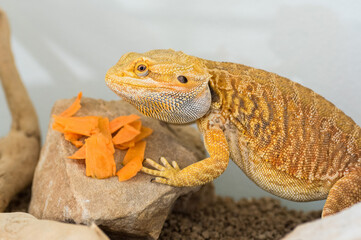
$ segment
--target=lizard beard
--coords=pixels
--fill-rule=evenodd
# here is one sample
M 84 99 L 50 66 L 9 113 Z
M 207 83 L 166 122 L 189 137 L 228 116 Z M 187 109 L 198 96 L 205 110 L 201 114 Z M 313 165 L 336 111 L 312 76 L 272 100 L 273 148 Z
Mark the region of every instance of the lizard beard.
M 211 95 L 208 83 L 202 91 L 196 91 L 192 94 L 188 93 L 185 94 L 168 92 L 144 91 L 140 94 L 132 91 L 135 89 L 128 89 L 128 91 L 115 92 L 119 95 L 126 101 L 130 103 L 138 109 L 142 113 L 145 115 L 165 122 L 177 124 L 184 124 L 193 122 L 202 117 L 208 112 L 211 104 Z

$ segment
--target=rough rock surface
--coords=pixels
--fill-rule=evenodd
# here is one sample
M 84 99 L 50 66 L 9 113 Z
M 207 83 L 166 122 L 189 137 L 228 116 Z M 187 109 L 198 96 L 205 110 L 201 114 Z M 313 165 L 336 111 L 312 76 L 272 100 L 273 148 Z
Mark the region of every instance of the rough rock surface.
M 0 213 L 0 240 L 31 240 L 35 239 L 40 240 L 46 240 L 50 239 L 55 240 L 73 240 L 77 239 L 98 240 L 109 240 L 109 238 L 94 224 L 89 227 L 80 225 L 62 223 L 48 220 L 39 220 L 27 213 L 18 212 L 16 213 Z
M 158 237 L 167 216 L 174 202 L 179 196 L 198 189 L 198 187 L 188 188 L 176 188 L 150 182 L 151 176 L 141 173 L 129 181 L 121 182 L 115 177 L 103 180 L 93 179 L 85 176 L 85 167 L 82 161 L 66 159 L 77 149 L 63 138 L 62 134 L 51 129 L 52 120 L 50 120 L 49 129 L 34 176 L 32 195 L 29 212 L 38 218 L 47 219 L 84 224 L 95 223 L 113 236 L 116 232 L 122 235 L 127 234 L 131 236 L 141 236 L 154 239 Z M 182 168 L 205 157 L 203 146 L 199 133 L 193 128 L 189 126 L 181 127 L 176 127 L 142 116 L 142 124 L 153 129 L 153 134 L 147 138 L 147 145 L 145 157 L 157 160 L 162 156 L 170 160 L 176 160 Z M 128 104 L 122 101 L 107 101 L 82 98 L 82 108 L 75 116 L 99 115 L 108 117 L 110 120 L 121 115 L 137 114 L 136 110 Z M 73 99 L 56 101 L 52 114 L 59 114 L 72 103 Z M 126 152 L 117 150 L 115 157 L 118 170 L 120 167 L 120 161 Z
M 361 203 L 359 203 L 334 215 L 329 216 L 315 221 L 303 224 L 299 226 L 292 232 L 286 236 L 283 240 L 361 240 Z

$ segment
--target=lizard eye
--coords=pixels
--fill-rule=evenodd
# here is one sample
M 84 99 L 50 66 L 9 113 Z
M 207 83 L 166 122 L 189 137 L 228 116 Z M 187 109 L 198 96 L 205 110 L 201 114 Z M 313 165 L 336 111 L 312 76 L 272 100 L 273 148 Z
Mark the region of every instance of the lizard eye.
M 181 75 L 177 77 L 178 81 L 182 83 L 187 83 L 188 81 L 186 77 L 182 75 Z
M 146 64 L 142 63 L 138 64 L 136 67 L 136 71 L 135 71 L 138 76 L 144 76 L 148 75 L 148 68 Z

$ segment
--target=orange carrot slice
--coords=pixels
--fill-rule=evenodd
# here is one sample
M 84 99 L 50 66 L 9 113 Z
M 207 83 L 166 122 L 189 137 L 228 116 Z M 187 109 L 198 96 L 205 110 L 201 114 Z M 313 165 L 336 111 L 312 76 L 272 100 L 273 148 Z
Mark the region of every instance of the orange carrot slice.
M 98 124 L 99 132 L 103 134 L 105 136 L 111 139 L 112 138 L 110 130 L 110 126 L 109 119 L 105 117 L 106 118 L 102 117 L 98 117 Z
M 119 145 L 120 149 L 126 149 L 134 146 L 136 142 L 138 142 L 142 140 L 152 134 L 153 130 L 151 128 L 145 127 L 144 128 L 142 125 L 140 134 L 136 136 L 133 140 L 123 143 Z
M 111 133 L 113 133 L 118 130 L 125 125 L 135 121 L 141 118 L 140 117 L 140 116 L 133 114 L 132 114 L 128 116 L 121 116 L 114 119 L 110 122 L 110 129 Z
M 83 136 L 82 135 L 74 133 L 68 132 L 64 132 L 64 138 L 69 141 L 74 145 L 79 148 L 79 147 L 83 146 L 83 142 L 78 140 L 78 139 Z
M 126 150 L 130 148 L 130 147 L 134 147 L 135 145 L 135 143 L 131 141 L 130 143 L 134 144 L 131 146 L 116 145 L 113 146 L 116 148 L 122 150 Z
M 79 92 L 77 97 L 74 102 L 73 102 L 71 106 L 69 106 L 66 110 L 62 112 L 59 116 L 65 117 L 69 117 L 74 115 L 81 107 L 80 102 L 82 96 L 82 92 Z
M 90 137 L 86 140 L 86 144 L 90 144 L 90 148 L 88 145 L 86 148 L 86 175 L 89 176 L 99 178 L 107 178 L 115 175 L 116 169 L 114 158 L 114 152 L 115 152 L 110 131 L 109 122 L 108 118 L 98 117 L 98 132 Z
M 146 144 L 145 140 L 140 142 L 136 143 L 134 147 L 130 147 L 127 152 L 123 160 L 123 165 L 125 165 L 129 163 L 131 161 L 138 161 L 143 162 L 144 159 L 144 155 Z
M 116 173 L 117 176 L 119 181 L 124 181 L 128 180 L 133 177 L 139 172 L 142 167 L 142 163 L 139 161 L 131 161 L 127 164 Z
M 53 122 L 52 129 L 53 129 L 62 133 L 64 133 L 64 131 L 65 127 L 57 122 L 56 122 L 55 118 Z M 53 117 L 54 119 L 56 115 L 53 115 Z
M 81 148 L 76 151 L 73 155 L 68 157 L 70 159 L 85 159 L 86 157 L 86 144 L 84 144 Z
M 124 181 L 129 179 L 133 177 L 141 170 L 144 157 L 145 148 L 146 146 L 146 142 L 144 141 L 140 141 L 142 142 L 139 142 L 133 147 L 128 150 L 124 158 L 123 163 L 125 166 L 116 173 L 117 176 L 119 181 Z
M 87 136 L 89 136 L 96 131 L 96 129 L 98 126 L 98 118 L 100 118 L 95 116 L 77 117 L 64 117 L 53 115 L 53 116 L 55 123 L 56 128 L 60 130 L 63 129 L 62 133 L 67 132 L 69 132 Z
M 129 125 L 138 130 L 139 132 L 141 129 L 142 125 L 141 120 L 137 120 L 128 124 Z
M 133 140 L 136 136 L 140 134 L 140 131 L 131 126 L 127 124 L 121 129 L 119 131 L 113 138 L 113 143 L 116 144 L 120 144 Z
M 150 128 L 146 127 L 142 127 L 141 129 L 141 133 L 134 138 L 134 141 L 137 142 L 141 140 L 142 140 L 147 137 L 153 133 L 153 130 Z
M 110 151 L 115 152 L 114 146 L 112 140 L 112 136 L 110 131 L 110 127 L 109 120 L 110 119 L 106 118 L 99 117 L 98 123 L 99 131 L 102 134 L 106 137 L 105 143 Z
M 109 144 L 107 144 L 107 138 L 101 133 L 96 133 L 88 138 L 86 141 L 86 157 L 85 161 L 86 165 L 86 176 L 101 179 L 108 178 L 115 175 L 116 171 L 116 167 L 114 159 L 114 149 L 109 148 Z

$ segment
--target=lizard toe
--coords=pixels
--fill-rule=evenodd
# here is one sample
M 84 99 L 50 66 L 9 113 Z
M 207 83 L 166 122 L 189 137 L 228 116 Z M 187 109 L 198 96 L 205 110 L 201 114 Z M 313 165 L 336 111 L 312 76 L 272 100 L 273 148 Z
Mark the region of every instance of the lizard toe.
M 164 166 L 161 165 L 154 161 L 155 160 L 147 159 L 145 160 L 147 164 L 148 164 L 155 169 L 151 169 L 143 166 L 141 170 L 143 172 L 153 176 L 156 176 L 156 178 L 152 179 L 152 182 L 154 182 L 166 184 L 171 184 L 176 179 L 176 175 L 180 170 L 180 169 L 178 165 L 174 160 L 171 165 L 164 157 L 161 157 L 160 160 Z
M 154 161 L 154 160 L 148 158 L 144 160 L 146 161 L 145 162 L 154 168 L 160 171 L 164 171 L 166 168 L 163 166 Z
M 169 181 L 167 179 L 159 177 L 157 177 L 151 181 L 154 182 L 158 183 L 165 184 L 169 185 Z

